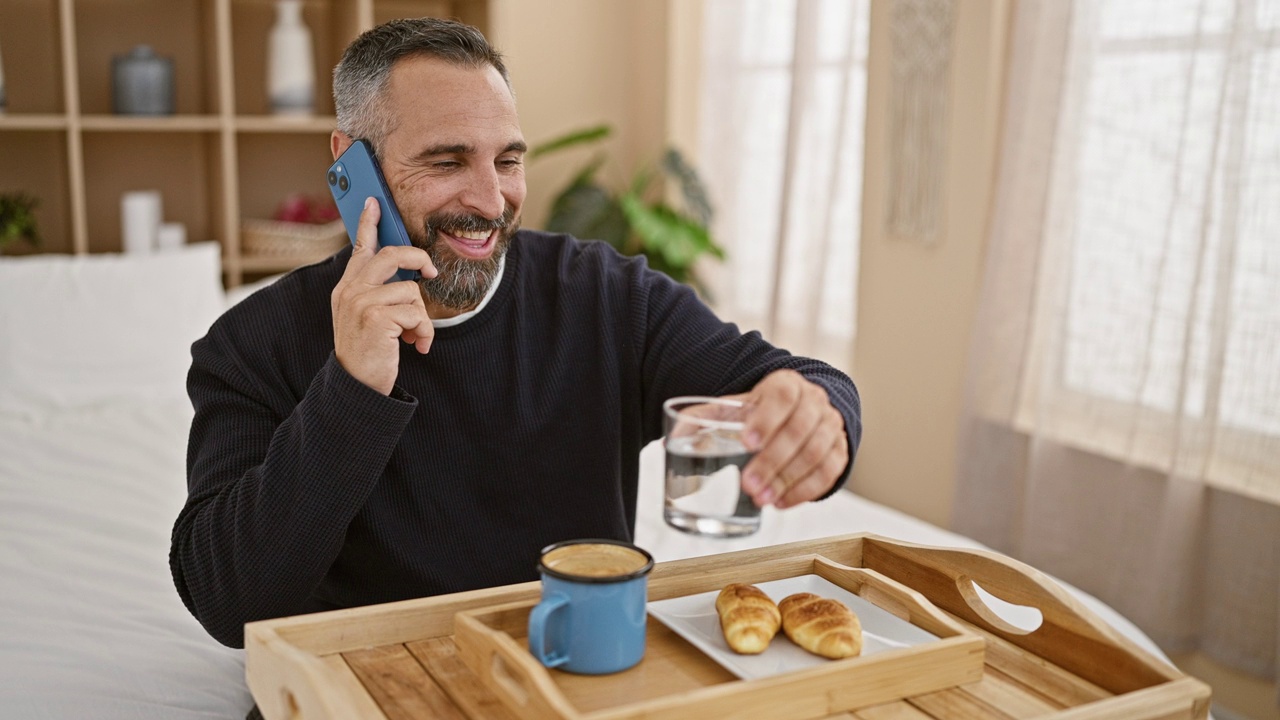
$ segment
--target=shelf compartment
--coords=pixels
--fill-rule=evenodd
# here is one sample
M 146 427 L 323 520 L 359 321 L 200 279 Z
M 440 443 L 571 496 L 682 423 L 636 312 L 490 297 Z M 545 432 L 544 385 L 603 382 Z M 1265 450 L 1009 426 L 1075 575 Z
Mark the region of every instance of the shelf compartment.
M 184 223 L 190 243 L 226 237 L 219 191 L 220 153 L 219 135 L 207 133 L 88 133 L 84 138 L 84 156 L 86 171 L 86 213 L 89 220 L 88 251 L 93 252 L 114 252 L 122 249 L 120 201 L 124 192 L 160 189 L 163 199 L 163 221 Z
M 233 51 L 235 58 L 235 106 L 238 114 L 280 120 L 271 114 L 267 94 L 267 59 L 268 37 L 276 19 L 275 0 L 231 0 Z M 346 45 L 358 34 L 350 25 L 352 2 L 307 0 L 303 5 L 303 22 L 311 33 L 314 56 L 315 88 L 314 112 L 319 116 L 332 116 L 334 111 L 332 97 L 332 71 Z
M 7 100 L 6 113 L 58 114 L 66 112 L 64 90 L 62 44 L 60 37 L 61 18 L 57 0 L 29 0 L 25 2 L 0 2 L 0 50 L 3 54 Z
M 134 0 L 124 3 L 113 0 L 79 0 L 75 3 L 76 53 L 81 111 L 87 115 L 110 115 L 112 111 L 112 56 L 128 54 L 137 44 L 149 45 L 158 55 L 172 59 L 174 64 L 175 111 L 177 115 L 202 115 L 218 113 L 215 50 L 214 0 Z
M 0 134 L 0 156 L 5 160 L 0 165 L 0 193 L 21 192 L 36 197 L 40 203 L 36 209 L 37 226 L 44 242 L 37 249 L 24 242 L 4 249 L 6 254 L 34 252 L 72 253 L 73 249 L 67 150 L 67 134 L 62 130 L 20 129 Z
M 237 135 L 238 176 L 240 214 L 242 218 L 271 219 L 281 201 L 291 194 L 300 193 L 318 198 L 330 197 L 325 180 L 325 172 L 332 161 L 328 136 L 320 134 L 312 134 L 246 133 Z M 291 162 L 281 163 L 281 157 L 289 157 Z

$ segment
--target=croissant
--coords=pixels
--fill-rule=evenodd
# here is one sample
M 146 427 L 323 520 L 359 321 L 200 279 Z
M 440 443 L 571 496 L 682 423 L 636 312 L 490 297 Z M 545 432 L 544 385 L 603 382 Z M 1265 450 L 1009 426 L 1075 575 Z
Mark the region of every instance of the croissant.
M 798 593 L 789 596 L 779 603 L 783 629 L 787 637 L 806 651 L 825 657 L 835 659 L 857 656 L 862 650 L 862 629 L 856 614 L 841 602 L 809 593 Z
M 758 654 L 764 651 L 778 631 L 781 621 L 778 606 L 763 592 L 752 585 L 733 583 L 723 588 L 716 599 L 716 608 L 725 640 L 733 651 L 742 654 Z

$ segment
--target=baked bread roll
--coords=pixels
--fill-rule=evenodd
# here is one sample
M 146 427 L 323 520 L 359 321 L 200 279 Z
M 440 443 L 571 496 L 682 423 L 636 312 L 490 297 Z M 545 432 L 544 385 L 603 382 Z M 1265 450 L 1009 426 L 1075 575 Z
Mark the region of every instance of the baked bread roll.
M 787 637 L 804 650 L 823 657 L 834 659 L 850 657 L 860 654 L 862 647 L 862 629 L 856 614 L 841 602 L 809 593 L 799 593 L 788 596 L 779 603 L 783 629 Z
M 765 593 L 752 585 L 733 583 L 723 588 L 716 599 L 716 609 L 719 616 L 722 632 L 729 647 L 738 654 L 758 654 L 764 651 L 778 631 L 781 621 L 778 607 Z

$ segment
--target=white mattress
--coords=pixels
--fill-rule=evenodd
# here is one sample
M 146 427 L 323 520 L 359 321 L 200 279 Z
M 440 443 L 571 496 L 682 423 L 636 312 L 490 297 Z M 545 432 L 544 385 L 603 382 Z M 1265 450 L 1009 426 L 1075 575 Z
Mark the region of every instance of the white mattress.
M 184 456 L 191 409 L 183 400 L 154 405 L 111 406 L 23 419 L 0 416 L 0 578 L 0 716 L 17 719 L 94 718 L 116 720 L 243 718 L 252 703 L 244 681 L 243 652 L 226 648 L 210 638 L 183 606 L 171 581 L 167 559 L 170 529 L 185 498 Z

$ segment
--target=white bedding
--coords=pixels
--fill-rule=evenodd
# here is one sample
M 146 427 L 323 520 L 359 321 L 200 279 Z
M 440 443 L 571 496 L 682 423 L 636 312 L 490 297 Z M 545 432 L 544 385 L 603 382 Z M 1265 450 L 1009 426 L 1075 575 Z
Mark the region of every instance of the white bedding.
M 185 499 L 184 456 L 191 409 L 183 400 L 147 404 L 109 406 L 30 419 L 0 417 L 0 569 L 5 589 L 0 595 L 0 716 L 11 718 L 195 719 L 243 718 L 252 703 L 244 683 L 243 654 L 214 642 L 183 606 L 173 586 L 168 567 L 169 531 Z
M 242 718 L 252 703 L 244 681 L 243 655 L 212 640 L 186 611 L 172 586 L 167 563 L 170 527 L 185 498 L 185 444 L 191 410 L 173 370 L 202 328 L 190 323 L 208 321 L 208 283 L 170 282 L 170 275 L 209 263 L 209 275 L 216 278 L 217 254 L 202 249 L 161 262 L 113 258 L 65 258 L 25 264 L 0 257 L 0 579 L 0 717 L 20 719 L 96 718 L 105 720 Z M 667 528 L 661 520 L 661 450 L 653 444 L 643 452 L 637 542 L 661 561 L 823 536 L 865 531 L 925 544 L 979 547 L 972 541 L 848 493 L 782 513 L 766 509 L 761 531 L 752 537 L 729 541 L 695 538 Z M 92 318 L 94 337 L 114 338 L 122 347 L 81 347 L 84 356 L 67 357 L 75 342 L 41 341 L 39 333 L 66 333 L 66 326 L 41 323 L 47 318 Z M 155 387 L 144 387 L 150 375 L 125 371 L 129 383 L 140 388 L 133 396 L 121 396 L 113 379 L 139 347 L 147 349 L 149 363 L 162 353 L 164 375 Z M 59 351 L 59 366 L 76 375 L 63 384 L 48 373 L 51 363 L 13 373 L 16 344 L 33 363 L 50 344 Z M 1157 654 L 1155 646 L 1125 619 L 1088 595 L 1072 591 L 1117 628 Z M 52 291 L 49 283 L 15 282 L 21 274 L 52 276 L 75 286 L 75 292 Z M 52 403 L 21 382 L 22 377 L 40 377 L 57 391 Z M 36 315 L 19 323 L 26 335 L 15 343 L 13 307 Z M 4 293 L 18 286 L 26 289 L 19 306 Z M 148 323 L 137 323 L 139 301 L 148 305 Z M 127 297 L 111 291 L 122 283 L 130 288 Z M 32 303 L 31 287 L 45 296 Z M 137 289 L 153 285 L 151 295 Z

